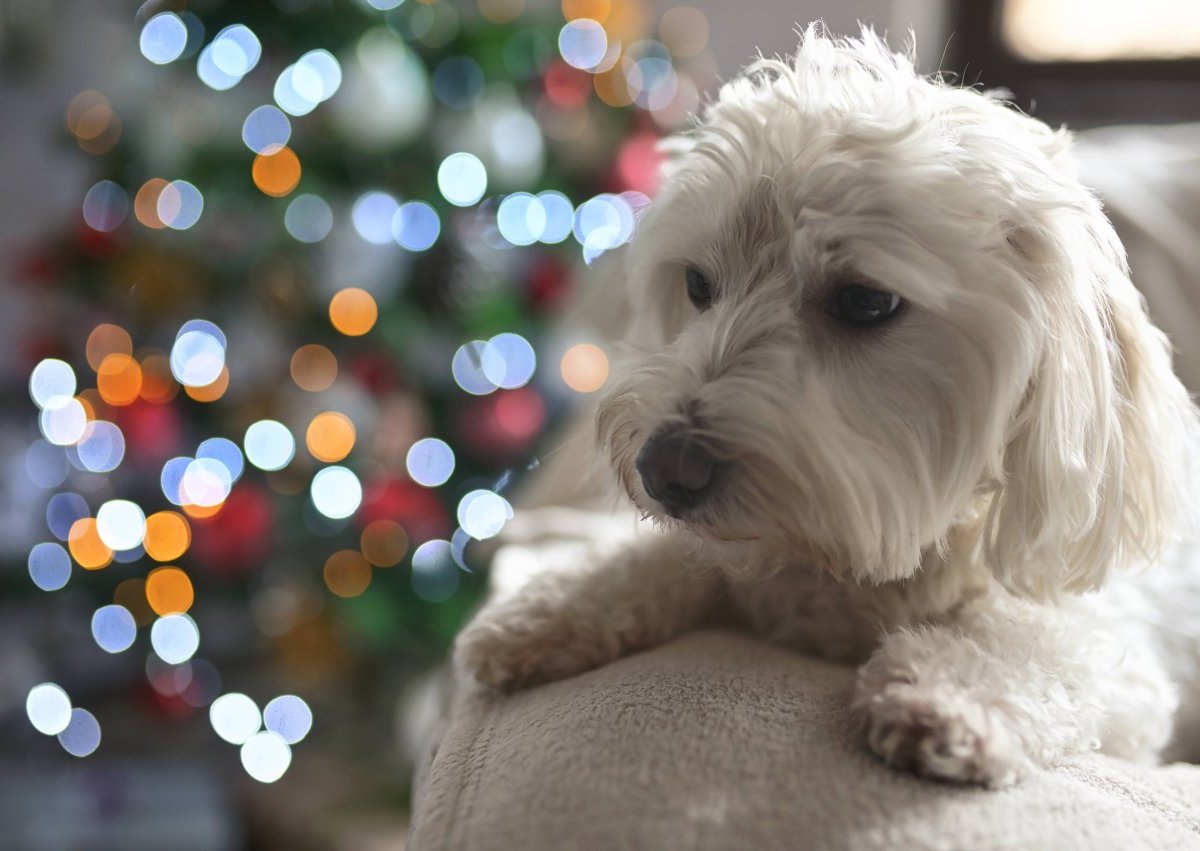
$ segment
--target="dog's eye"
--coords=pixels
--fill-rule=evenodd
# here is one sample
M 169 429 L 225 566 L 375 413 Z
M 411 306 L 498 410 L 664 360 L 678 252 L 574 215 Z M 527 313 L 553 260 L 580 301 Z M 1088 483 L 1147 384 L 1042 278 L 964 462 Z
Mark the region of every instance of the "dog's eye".
M 702 272 L 694 267 L 687 267 L 686 272 L 686 283 L 688 296 L 692 303 L 698 310 L 703 311 L 710 307 L 713 301 L 714 294 L 712 285 L 708 277 Z
M 901 305 L 901 299 L 893 293 L 868 287 L 860 284 L 848 284 L 840 287 L 834 294 L 827 308 L 829 314 L 846 323 L 865 326 L 880 324 L 895 316 Z

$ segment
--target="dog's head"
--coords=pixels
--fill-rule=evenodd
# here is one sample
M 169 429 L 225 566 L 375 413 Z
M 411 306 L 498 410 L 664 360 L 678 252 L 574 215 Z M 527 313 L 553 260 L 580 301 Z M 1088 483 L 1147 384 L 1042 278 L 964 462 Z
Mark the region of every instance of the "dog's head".
M 924 79 L 873 35 L 837 41 L 810 27 L 793 61 L 762 60 L 722 88 L 695 131 L 675 141 L 663 191 L 641 223 L 629 260 L 634 319 L 631 354 L 600 407 L 597 435 L 626 490 L 641 510 L 720 549 L 722 559 L 738 559 L 738 548 L 777 560 L 800 559 L 867 582 L 904 578 L 958 536 L 1013 590 L 1040 596 L 1095 587 L 1116 563 L 1157 550 L 1173 531 L 1195 411 L 1171 368 L 1169 346 L 1150 322 L 1127 274 L 1123 252 L 1096 199 L 1076 180 L 1068 137 L 984 94 Z

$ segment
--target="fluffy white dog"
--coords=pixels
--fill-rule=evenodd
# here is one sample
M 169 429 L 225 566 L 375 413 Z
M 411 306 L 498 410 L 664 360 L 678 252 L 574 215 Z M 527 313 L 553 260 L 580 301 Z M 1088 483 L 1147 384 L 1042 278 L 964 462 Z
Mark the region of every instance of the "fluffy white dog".
M 921 77 L 868 30 L 861 39 L 835 39 L 812 27 L 792 61 L 762 60 L 722 88 L 695 130 L 675 140 L 664 189 L 640 225 L 630 259 L 636 353 L 599 406 L 598 440 L 631 500 L 661 527 L 617 558 L 573 574 L 538 576 L 517 597 L 486 607 L 457 641 L 457 659 L 487 685 L 509 689 L 575 674 L 665 640 L 722 610 L 734 609 L 756 632 L 809 653 L 862 664 L 853 701 L 870 748 L 890 764 L 948 780 L 1005 785 L 1067 753 L 1095 748 L 1131 759 L 1152 760 L 1200 714 L 1200 552 L 1173 541 L 1200 486 L 1191 463 L 1198 414 L 1173 372 L 1168 341 L 1151 323 L 1127 272 L 1122 248 L 1094 196 L 1076 180 L 1069 138 L 990 96 Z

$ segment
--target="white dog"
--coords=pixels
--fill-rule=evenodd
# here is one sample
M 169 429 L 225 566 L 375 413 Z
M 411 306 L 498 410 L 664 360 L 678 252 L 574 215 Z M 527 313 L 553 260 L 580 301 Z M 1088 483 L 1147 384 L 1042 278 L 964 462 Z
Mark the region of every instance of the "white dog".
M 1192 462 L 1198 414 L 1173 371 L 1168 343 L 1148 318 L 1101 205 L 1076 179 L 1069 138 L 986 94 L 923 78 L 868 30 L 861 39 L 833 39 L 810 26 L 793 61 L 761 60 L 723 87 L 695 130 L 675 141 L 664 188 L 641 224 L 630 257 L 636 355 L 599 406 L 598 439 L 630 499 L 662 528 L 619 557 L 574 574 L 536 577 L 517 597 L 486 607 L 458 639 L 457 657 L 484 684 L 509 689 L 573 675 L 673 637 L 730 603 L 763 636 L 830 659 L 862 663 L 854 702 L 870 748 L 890 764 L 949 780 L 1005 785 L 1067 753 L 1094 748 L 1136 760 L 1154 760 L 1188 719 L 1200 720 L 1200 551 L 1173 542 L 1200 487 Z

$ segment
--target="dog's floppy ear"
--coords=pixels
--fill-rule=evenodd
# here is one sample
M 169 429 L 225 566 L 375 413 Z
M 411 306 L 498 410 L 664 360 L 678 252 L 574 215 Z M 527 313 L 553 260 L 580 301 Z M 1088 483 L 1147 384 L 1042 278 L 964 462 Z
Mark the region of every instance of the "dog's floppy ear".
M 991 504 L 983 542 L 986 559 L 1000 582 L 1017 593 L 1042 598 L 1096 588 L 1114 567 L 1156 555 L 1175 534 L 1186 506 L 1186 479 L 1193 474 L 1188 458 L 1197 429 L 1197 411 L 1173 371 L 1169 341 L 1150 321 L 1141 296 L 1129 278 L 1123 250 L 1097 200 L 1068 173 L 1054 175 L 1056 201 L 1040 204 L 1009 233 L 1015 260 L 1034 289 L 1044 333 L 1040 358 L 1007 440 L 1000 485 Z M 1049 161 L 1056 170 L 1069 155 L 1063 134 L 1045 139 Z

